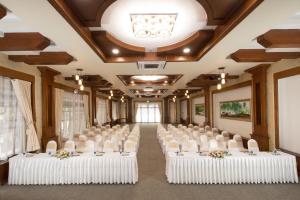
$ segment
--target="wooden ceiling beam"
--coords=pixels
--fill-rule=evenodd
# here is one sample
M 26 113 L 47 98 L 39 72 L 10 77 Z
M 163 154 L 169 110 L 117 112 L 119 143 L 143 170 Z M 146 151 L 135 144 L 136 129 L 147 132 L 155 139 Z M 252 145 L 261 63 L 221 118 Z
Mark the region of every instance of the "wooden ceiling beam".
M 231 58 L 237 62 L 276 62 L 281 60 L 282 59 L 293 59 L 300 58 L 300 52 L 267 52 L 263 49 L 241 49 L 230 55 Z
M 300 30 L 298 29 L 273 29 L 260 36 L 257 38 L 257 42 L 266 48 L 300 48 Z
M 6 8 L 4 8 L 1 4 L 0 6 L 0 19 L 1 19 L 6 16 L 7 12 Z
M 51 42 L 50 40 L 39 33 L 35 32 L 32 32 L 28 33 L 5 33 L 3 38 L 0 38 L 0 51 L 40 51 L 44 49 L 49 46 Z
M 23 62 L 30 65 L 66 65 L 73 61 L 74 59 L 73 57 L 66 52 L 41 52 L 40 55 L 9 55 L 8 58 L 13 61 L 18 62 Z

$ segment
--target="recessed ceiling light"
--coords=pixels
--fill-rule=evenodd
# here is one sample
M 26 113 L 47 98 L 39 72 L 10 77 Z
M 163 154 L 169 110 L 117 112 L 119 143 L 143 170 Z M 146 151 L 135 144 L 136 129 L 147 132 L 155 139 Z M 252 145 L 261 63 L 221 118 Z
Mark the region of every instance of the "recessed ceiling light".
M 133 80 L 129 82 L 132 84 L 133 86 L 135 83 Z
M 190 53 L 191 49 L 190 51 L 190 48 L 184 48 L 183 51 L 183 53 L 187 54 Z
M 116 55 L 119 54 L 119 49 L 116 49 L 116 48 L 112 50 L 112 53 Z
M 167 80 L 163 82 L 166 84 L 169 82 Z

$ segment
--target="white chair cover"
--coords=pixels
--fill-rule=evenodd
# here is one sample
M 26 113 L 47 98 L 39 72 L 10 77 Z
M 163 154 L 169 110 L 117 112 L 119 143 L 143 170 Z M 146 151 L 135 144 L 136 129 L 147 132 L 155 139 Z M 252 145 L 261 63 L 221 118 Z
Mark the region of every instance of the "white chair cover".
M 52 140 L 48 142 L 46 146 L 46 153 L 55 154 L 57 150 L 57 145 L 56 141 Z
M 209 151 L 209 148 L 208 139 L 206 135 L 201 135 L 200 138 L 200 152 L 205 152 Z
M 257 153 L 260 151 L 259 148 L 257 141 L 253 139 L 250 139 L 250 141 L 249 139 L 247 143 L 248 147 L 248 151 L 251 151 Z
M 64 145 L 64 150 L 70 153 L 76 152 L 75 151 L 75 144 L 73 140 L 68 140 Z
M 108 152 L 113 152 L 114 150 L 114 145 L 112 141 L 108 140 L 107 139 L 104 143 L 103 148 L 103 152 L 110 153 Z
M 233 140 L 229 140 L 228 143 L 228 151 L 231 152 L 239 152 L 240 150 L 236 141 L 232 139 Z

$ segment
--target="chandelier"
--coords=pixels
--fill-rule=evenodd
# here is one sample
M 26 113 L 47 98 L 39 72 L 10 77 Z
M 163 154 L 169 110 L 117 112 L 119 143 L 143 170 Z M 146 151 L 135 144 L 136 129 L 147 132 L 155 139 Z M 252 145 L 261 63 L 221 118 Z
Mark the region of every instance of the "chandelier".
M 176 21 L 177 15 L 177 14 L 172 13 L 174 14 L 130 14 L 131 22 L 134 35 L 139 38 L 150 38 L 167 37 L 171 36 Z

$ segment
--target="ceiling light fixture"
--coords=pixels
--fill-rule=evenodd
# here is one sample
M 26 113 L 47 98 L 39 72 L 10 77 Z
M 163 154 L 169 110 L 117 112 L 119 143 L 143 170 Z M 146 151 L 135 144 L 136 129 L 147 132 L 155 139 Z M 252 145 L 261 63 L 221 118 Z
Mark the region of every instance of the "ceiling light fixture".
M 190 48 L 184 48 L 183 51 L 183 53 L 187 54 L 190 53 L 191 49 L 190 51 Z
M 80 85 L 80 90 L 83 91 L 84 90 L 84 86 L 82 85 Z
M 167 37 L 171 36 L 171 35 L 173 31 L 177 16 L 177 14 L 175 13 L 168 14 L 162 13 L 164 14 L 130 14 L 130 16 L 132 27 L 133 32 L 136 38 L 150 38 Z
M 114 48 L 113 50 L 112 48 L 112 53 L 116 55 L 119 54 L 120 50 L 119 52 L 119 49 Z
M 79 78 L 78 83 L 80 86 L 83 84 L 83 80 L 81 79 L 80 80 Z
M 222 84 L 219 83 L 217 86 L 217 89 L 220 90 L 222 89 Z
M 168 78 L 167 76 L 163 75 L 135 75 L 137 76 L 132 76 L 132 79 L 146 81 L 157 81 Z
M 220 78 L 219 76 L 218 80 L 221 80 L 219 84 L 218 82 L 217 89 L 220 90 L 222 89 L 222 84 L 223 86 L 226 82 L 226 81 L 225 77 L 226 79 L 225 67 L 219 67 L 218 69 L 220 72 Z

